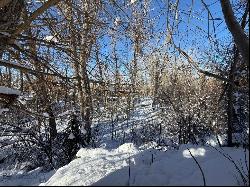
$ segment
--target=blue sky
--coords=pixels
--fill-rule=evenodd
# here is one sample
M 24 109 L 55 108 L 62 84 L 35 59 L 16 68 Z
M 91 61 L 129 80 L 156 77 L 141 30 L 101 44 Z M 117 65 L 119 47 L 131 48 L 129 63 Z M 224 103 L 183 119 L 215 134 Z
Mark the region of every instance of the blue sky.
M 226 27 L 220 5 L 219 0 L 204 0 L 208 7 L 214 19 L 214 24 L 212 20 L 209 21 L 209 33 L 211 37 L 209 40 L 208 35 L 208 13 L 201 0 L 180 0 L 178 10 L 179 21 L 177 30 L 178 30 L 174 36 L 175 43 L 188 52 L 192 49 L 201 52 L 206 51 L 211 46 L 211 42 L 214 40 L 222 44 L 226 44 L 231 43 L 230 34 Z M 168 0 L 158 0 L 152 0 L 150 6 L 150 12 L 147 18 L 150 20 L 155 19 L 153 27 L 151 29 L 150 25 L 146 25 L 146 30 L 151 31 L 153 28 L 152 38 L 146 42 L 152 48 L 159 48 L 161 44 L 165 41 L 167 32 L 166 28 L 167 18 Z M 123 22 L 122 26 L 118 26 L 119 33 L 124 33 L 124 29 L 127 25 L 127 19 L 125 15 L 126 13 L 130 18 L 132 11 L 135 7 L 139 7 L 146 2 L 145 1 L 139 0 L 133 5 L 129 6 L 125 6 L 121 1 L 117 1 L 119 5 L 124 11 L 124 12 L 117 8 L 117 9 L 108 5 L 108 10 L 113 18 L 109 20 L 110 27 L 114 26 L 113 22 L 116 17 L 120 17 Z M 126 35 L 121 35 L 117 40 L 116 50 L 119 60 L 126 64 L 130 62 L 133 58 L 133 40 Z M 112 50 L 110 36 L 106 35 L 98 41 L 104 46 L 101 50 L 103 54 L 111 57 Z M 174 17 L 169 15 L 169 24 L 172 25 Z M 145 47 L 144 49 L 144 53 L 149 53 L 149 48 Z M 188 14 L 192 4 L 193 3 L 192 11 L 190 17 Z M 122 70 L 126 71 L 125 66 L 120 66 Z M 177 0 L 170 0 L 168 1 L 173 3 Z M 215 27 L 215 33 L 213 27 L 213 23 Z M 114 36 L 118 36 L 117 32 Z M 112 62 L 111 64 L 111 70 L 112 68 Z
M 102 0 L 105 3 L 106 11 L 100 15 L 100 18 L 106 20 L 105 22 L 108 23 L 108 28 L 104 29 L 98 41 L 100 48 L 101 55 L 99 57 L 104 64 L 108 64 L 110 69 L 113 70 L 115 66 L 112 60 L 112 53 L 113 49 L 111 43 L 111 39 L 110 34 L 111 28 L 114 28 L 114 22 L 117 17 L 121 17 L 122 24 L 116 27 L 117 32 L 113 33 L 116 38 L 117 42 L 115 49 L 120 66 L 120 70 L 128 74 L 127 66 L 133 58 L 133 40 L 129 34 L 129 29 L 126 29 L 130 22 L 133 22 L 132 13 L 138 7 L 140 11 L 144 10 L 142 8 L 146 1 L 150 1 L 150 12 L 144 22 L 145 29 L 147 33 L 146 34 L 149 38 L 143 42 L 143 52 L 146 54 L 155 49 L 160 48 L 162 43 L 166 40 L 167 30 L 166 24 L 167 22 L 167 16 L 168 2 L 174 3 L 178 0 L 138 0 L 132 5 L 128 5 L 131 0 L 119 0 L 115 1 L 118 6 L 110 5 L 111 0 Z M 175 21 L 175 24 L 179 26 L 175 30 L 177 31 L 173 37 L 176 44 L 186 51 L 188 52 L 192 50 L 202 52 L 207 51 L 211 46 L 211 41 L 208 37 L 208 13 L 203 5 L 201 0 L 179 0 L 178 25 Z M 227 29 L 224 20 L 219 1 L 217 0 L 203 0 L 208 6 L 214 18 L 219 19 L 214 21 L 215 29 L 215 34 L 213 30 L 213 21 L 209 20 L 209 34 L 221 44 L 227 44 L 231 42 L 231 35 Z M 91 70 L 96 64 L 94 55 L 92 55 L 91 62 L 89 64 Z M 175 15 L 168 15 L 169 24 L 172 25 Z M 147 21 L 153 21 L 154 25 L 150 25 Z M 188 15 L 193 3 L 192 11 L 190 15 Z M 161 49 L 167 52 L 166 47 Z

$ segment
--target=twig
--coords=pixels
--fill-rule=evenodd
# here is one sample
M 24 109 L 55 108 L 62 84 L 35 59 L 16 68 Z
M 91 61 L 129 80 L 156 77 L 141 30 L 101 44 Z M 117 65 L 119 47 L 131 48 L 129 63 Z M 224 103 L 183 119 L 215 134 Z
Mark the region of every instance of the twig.
M 247 184 L 249 183 L 247 182 L 249 179 L 249 175 L 245 174 L 243 169 L 242 171 L 230 155 L 217 149 L 218 148 L 208 145 L 213 148 L 217 151 L 227 159 L 231 162 L 232 162 L 235 167 L 236 171 L 237 170 L 241 177 L 244 184 L 244 185 L 248 186 Z M 222 148 L 219 149 L 223 150 Z
M 206 183 L 205 176 L 202 169 L 200 165 L 196 159 L 192 154 L 190 150 L 188 149 L 190 148 L 187 148 L 190 154 L 198 166 L 201 172 L 203 179 L 203 183 L 205 187 L 206 185 Z

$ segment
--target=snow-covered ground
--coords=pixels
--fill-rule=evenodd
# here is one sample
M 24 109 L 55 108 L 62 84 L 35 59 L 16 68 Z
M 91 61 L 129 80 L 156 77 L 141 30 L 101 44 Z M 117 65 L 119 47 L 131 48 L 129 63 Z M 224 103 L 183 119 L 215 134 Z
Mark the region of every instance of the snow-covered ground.
M 17 185 L 31 185 L 52 186 L 70 186 L 95 185 L 99 186 L 118 185 L 189 185 L 203 185 L 203 178 L 198 166 L 190 154 L 188 148 L 199 163 L 204 173 L 207 185 L 221 185 L 225 186 L 242 185 L 241 178 L 233 163 L 224 157 L 219 151 L 231 157 L 235 162 L 237 166 L 247 174 L 246 162 L 249 164 L 249 152 L 245 153 L 242 148 L 217 148 L 218 150 L 209 146 L 180 145 L 179 150 L 160 151 L 150 148 L 145 150 L 145 146 L 137 148 L 131 143 L 126 143 L 115 149 L 109 150 L 103 148 L 89 149 L 83 148 L 78 151 L 77 158 L 67 165 L 57 170 L 46 173 L 41 172 L 40 168 L 26 173 L 17 173 L 11 176 L 7 176 L 6 171 L 1 171 L 0 186 Z
M 199 147 L 192 145 L 182 145 L 179 150 L 172 150 L 164 152 L 153 149 L 144 150 L 136 149 L 132 143 L 126 143 L 115 149 L 109 151 L 103 148 L 91 149 L 81 149 L 77 154 L 77 158 L 67 165 L 59 169 L 46 183 L 42 183 L 41 185 L 52 186 L 96 185 L 106 186 L 111 185 L 203 185 L 203 179 L 197 164 L 191 156 L 187 148 L 190 148 L 192 155 L 196 158 L 204 172 L 206 183 L 208 185 L 222 185 L 226 186 L 237 185 L 242 185 L 240 176 L 235 167 L 234 164 L 227 159 L 215 149 L 211 147 Z M 244 159 L 244 149 L 228 148 L 219 149 L 219 150 L 231 156 L 232 158 L 239 166 L 241 169 L 241 163 L 244 170 L 246 174 L 247 171 Z M 246 156 L 248 163 L 248 152 Z
M 160 123 L 161 119 L 160 121 L 158 114 L 159 110 L 153 110 L 152 105 L 153 101 L 151 97 L 146 97 L 138 101 L 135 104 L 135 109 L 130 113 L 129 120 L 126 119 L 128 118 L 123 118 L 113 122 L 114 124 L 114 140 L 112 140 L 112 129 L 112 124 L 110 120 L 111 119 L 107 119 L 103 118 L 101 121 L 96 119 L 94 121 L 94 127 L 98 125 L 99 133 L 98 137 L 99 137 L 97 146 L 100 147 L 104 147 L 107 149 L 112 149 L 116 148 L 120 145 L 126 143 L 134 141 L 132 132 L 141 133 L 139 132 L 144 130 L 148 123 Z
M 55 172 L 54 170 L 53 170 L 49 172 L 43 172 L 42 173 L 41 168 L 37 168 L 34 170 L 27 172 L 16 171 L 12 169 L 13 170 L 5 170 L 3 167 L 0 171 L 0 186 L 37 186 L 42 183 L 47 181 Z
M 243 148 L 236 148 L 218 147 L 214 148 L 209 145 L 217 146 L 217 141 L 215 137 L 211 137 L 207 141 L 208 146 L 185 145 L 181 145 L 178 150 L 171 150 L 161 151 L 154 149 L 157 144 L 153 142 L 144 145 L 129 143 L 131 136 L 131 130 L 136 129 L 143 129 L 148 121 L 160 122 L 158 115 L 158 111 L 152 109 L 152 99 L 145 98 L 135 105 L 135 110 L 131 113 L 130 120 L 122 119 L 116 122 L 114 126 L 115 135 L 115 139 L 111 140 L 112 135 L 111 132 L 112 125 L 108 119 L 99 119 L 94 122 L 94 126 L 99 125 L 99 141 L 95 149 L 82 148 L 78 152 L 75 159 L 60 169 L 44 173 L 40 168 L 27 172 L 23 172 L 6 169 L 0 165 L 0 186 L 15 185 L 40 185 L 44 186 L 59 185 L 64 185 L 68 186 L 75 185 L 192 185 L 203 185 L 203 178 L 198 166 L 190 154 L 189 150 L 199 163 L 204 173 L 207 185 L 242 185 L 241 177 L 234 164 L 224 157 L 221 153 L 228 155 L 233 159 L 237 167 L 245 174 L 248 174 L 249 162 L 249 152 L 244 152 Z M 62 124 L 66 121 L 61 121 L 60 131 L 67 127 Z M 220 137 L 220 141 L 222 142 L 224 138 Z

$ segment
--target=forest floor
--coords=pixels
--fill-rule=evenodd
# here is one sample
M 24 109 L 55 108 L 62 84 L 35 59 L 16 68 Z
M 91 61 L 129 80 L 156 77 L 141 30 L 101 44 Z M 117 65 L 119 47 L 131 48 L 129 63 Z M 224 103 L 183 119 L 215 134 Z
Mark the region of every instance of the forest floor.
M 102 148 L 90 149 L 81 149 L 77 154 L 78 158 L 74 160 L 69 164 L 59 169 L 46 183 L 42 183 L 41 185 L 55 186 L 67 185 L 65 186 L 78 185 L 110 186 L 117 185 L 121 186 L 156 185 L 195 185 L 200 186 L 204 185 L 203 178 L 198 166 L 190 154 L 188 150 L 189 149 L 200 165 L 204 173 L 206 185 L 220 185 L 225 186 L 238 185 L 242 185 L 240 176 L 232 162 L 225 158 L 219 151 L 230 156 L 241 168 L 241 163 L 246 173 L 246 169 L 244 161 L 244 149 L 227 148 L 219 149 L 218 151 L 211 147 L 203 147 L 191 145 L 182 145 L 178 150 L 160 151 L 153 149 L 142 150 L 135 148 L 133 144 L 129 143 L 125 143 L 116 149 L 110 151 Z
M 82 147 L 78 152 L 75 159 L 68 164 L 56 170 L 45 173 L 40 168 L 27 172 L 22 171 L 10 170 L 0 167 L 0 186 L 19 185 L 19 186 L 28 185 L 40 185 L 45 186 L 63 185 L 67 186 L 76 185 L 124 185 L 128 186 L 137 185 L 204 185 L 202 174 L 194 158 L 197 160 L 204 173 L 206 185 L 222 185 L 226 186 L 239 185 L 243 185 L 241 176 L 237 169 L 241 170 L 243 174 L 248 174 L 249 164 L 249 152 L 241 148 L 213 147 L 208 144 L 207 146 L 199 146 L 190 144 L 182 145 L 177 150 L 167 150 L 161 151 L 153 148 L 156 144 L 153 142 L 137 146 L 133 143 L 129 143 L 132 137 L 128 136 L 132 129 L 142 128 L 146 121 L 160 121 L 157 117 L 157 111 L 152 109 L 152 100 L 148 98 L 141 101 L 136 104 L 136 109 L 133 113 L 130 121 L 123 120 L 116 123 L 114 127 L 115 135 L 115 140 L 111 140 L 111 126 L 108 121 L 95 121 L 95 125 L 101 125 L 99 135 L 101 138 L 96 148 L 87 149 Z M 231 162 L 230 159 L 236 163 Z

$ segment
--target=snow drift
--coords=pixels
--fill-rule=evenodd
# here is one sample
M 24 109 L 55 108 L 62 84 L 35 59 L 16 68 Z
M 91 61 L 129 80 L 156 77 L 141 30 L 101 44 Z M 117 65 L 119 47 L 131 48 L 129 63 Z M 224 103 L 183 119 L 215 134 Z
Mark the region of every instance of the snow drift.
M 65 186 L 80 185 L 95 185 L 99 186 L 108 185 L 189 185 L 203 185 L 203 181 L 201 173 L 197 165 L 188 150 L 188 148 L 199 163 L 204 172 L 207 185 L 242 185 L 240 176 L 232 162 L 225 158 L 219 151 L 223 153 L 229 155 L 240 167 L 247 174 L 247 168 L 249 164 L 249 152 L 244 152 L 243 148 L 216 148 L 220 151 L 212 147 L 188 145 L 184 145 L 180 146 L 179 150 L 170 150 L 165 152 L 154 149 L 143 150 L 135 148 L 134 144 L 128 143 L 122 145 L 116 149 L 108 150 L 102 148 L 90 149 L 86 149 L 82 148 L 77 154 L 77 158 L 67 165 L 59 169 L 46 183 L 42 183 L 41 185 L 52 186 L 67 185 Z

